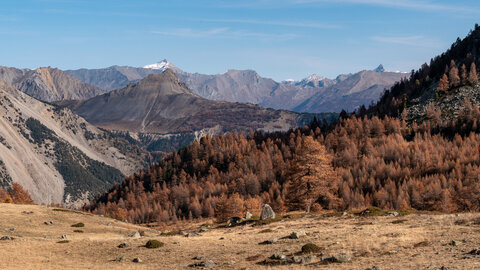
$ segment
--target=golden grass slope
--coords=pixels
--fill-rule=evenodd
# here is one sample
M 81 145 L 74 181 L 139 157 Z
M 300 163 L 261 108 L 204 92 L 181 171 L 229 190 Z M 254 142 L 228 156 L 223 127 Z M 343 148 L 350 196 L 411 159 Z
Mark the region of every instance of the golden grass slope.
M 162 237 L 158 231 L 114 220 L 104 217 L 70 211 L 57 211 L 50 207 L 27 205 L 0 204 L 0 236 L 9 235 L 14 240 L 0 240 L 0 269 L 191 269 L 188 265 L 201 261 L 192 259 L 196 256 L 202 256 L 204 260 L 214 260 L 217 269 L 366 269 L 375 265 L 384 269 L 438 269 L 443 266 L 453 269 L 480 269 L 480 257 L 467 254 L 473 249 L 480 247 L 479 226 L 480 213 L 468 213 L 456 215 L 437 215 L 415 214 L 398 217 L 387 216 L 365 217 L 350 215 L 343 217 L 327 217 L 316 215 L 287 219 L 261 226 L 248 225 L 231 228 L 210 228 L 198 236 L 188 237 L 178 235 Z M 318 259 L 309 264 L 276 266 L 264 266 L 256 264 L 275 253 L 294 254 L 300 251 L 302 246 L 307 243 L 315 243 L 323 249 L 322 254 L 316 254 L 318 258 L 342 252 L 350 254 L 352 258 L 350 262 L 325 264 Z M 157 249 L 148 249 L 144 247 L 145 243 L 153 238 L 166 244 Z M 280 239 L 297 230 L 303 230 L 308 234 L 298 239 Z M 189 223 L 187 228 L 182 228 L 188 232 L 198 232 L 201 223 Z M 138 238 L 127 237 L 130 232 L 145 230 L 145 236 Z M 279 239 L 276 243 L 269 245 L 259 245 L 258 243 L 273 237 Z M 68 235 L 69 243 L 58 243 L 64 234 Z M 85 227 L 76 228 L 70 226 L 80 222 L 84 223 Z M 126 248 L 116 247 L 123 242 L 131 244 Z M 136 257 L 142 259 L 141 263 L 131 262 Z M 125 259 L 121 262 L 113 261 L 121 256 Z M 46 221 L 53 221 L 54 225 L 44 225 Z M 452 241 L 457 241 L 457 246 L 450 245 Z M 79 229 L 85 232 L 81 233 L 72 232 Z M 236 264 L 226 264 L 232 261 Z

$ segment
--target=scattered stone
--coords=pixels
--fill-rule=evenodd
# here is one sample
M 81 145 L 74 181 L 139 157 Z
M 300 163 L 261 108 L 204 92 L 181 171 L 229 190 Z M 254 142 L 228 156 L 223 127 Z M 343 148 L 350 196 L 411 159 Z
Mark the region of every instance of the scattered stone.
M 193 232 L 192 233 L 188 233 L 184 236 L 187 237 L 193 237 L 200 236 L 200 234 Z
M 292 260 L 294 263 L 301 264 L 303 261 L 303 257 L 299 256 L 293 256 Z
M 245 219 L 247 220 L 252 218 L 253 215 L 249 212 L 247 211 L 245 215 Z
M 122 262 L 125 261 L 124 257 L 122 256 L 116 258 L 112 261 L 118 262 Z
M 208 230 L 209 229 L 203 227 L 199 229 L 199 232 L 207 232 Z
M 24 211 L 21 213 L 26 214 L 33 214 L 33 211 Z
M 470 251 L 469 254 L 472 255 L 480 255 L 480 249 L 474 249 Z
M 56 224 L 52 221 L 47 221 L 43 223 L 46 225 L 54 225 Z
M 8 240 L 12 240 L 13 239 L 9 236 L 2 236 L 0 239 L 0 240 L 4 241 Z
M 231 217 L 228 221 L 228 226 L 231 227 L 237 226 L 241 224 L 242 222 L 243 224 L 244 219 L 239 217 Z
M 137 257 L 138 258 L 134 258 L 132 261 L 135 263 L 140 263 L 143 261 L 141 259 Z
M 381 270 L 381 268 L 380 267 L 375 265 L 376 266 L 373 266 L 369 268 L 365 269 L 368 270 Z
M 63 239 L 67 239 L 70 237 L 68 235 L 64 234 L 63 236 L 62 234 L 60 238 Z
M 274 254 L 273 254 L 270 258 L 274 260 L 285 260 L 287 259 L 286 255 L 285 255 L 281 253 L 276 253 Z
M 275 219 L 275 213 L 271 207 L 267 204 L 265 204 L 262 209 L 260 218 L 261 220 L 270 219 Z
M 191 267 L 200 267 L 211 268 L 215 267 L 215 263 L 211 260 L 207 260 L 197 263 L 189 265 Z
M 214 267 L 215 265 L 215 263 L 211 260 L 208 260 L 204 261 L 200 263 L 202 265 L 200 266 L 209 267 Z
M 397 217 L 399 214 L 398 212 L 394 211 L 390 211 L 386 213 L 388 214 L 386 215 L 393 216 Z
M 345 211 L 343 212 L 342 212 L 341 216 L 347 216 L 348 214 L 349 213 Z
M 123 248 L 130 247 L 130 244 L 125 242 L 120 244 L 116 247 L 120 248 Z
M 259 244 L 264 245 L 273 244 L 277 242 L 277 239 L 275 238 L 271 238 L 269 239 L 264 241 L 259 243 Z
M 140 238 L 141 236 L 139 232 L 137 231 L 134 232 L 129 234 L 128 233 L 128 237 L 135 238 Z
M 463 241 L 463 242 L 468 243 L 468 242 L 472 242 L 474 240 L 471 238 L 465 238 Z
M 10 228 L 9 230 L 10 232 L 14 232 L 18 229 L 14 228 Z
M 330 257 L 326 257 L 322 258 L 323 261 L 334 262 L 338 263 L 342 263 L 350 261 L 351 257 L 349 254 L 343 253 L 339 253 Z
M 224 240 L 225 238 L 224 237 L 220 237 L 219 240 Z
M 305 231 L 301 230 L 301 231 L 292 232 L 290 235 L 290 238 L 293 239 L 299 239 L 301 237 L 306 236 L 306 235 Z
M 225 263 L 229 265 L 233 265 L 237 262 L 233 261 L 229 261 Z
M 180 231 L 179 234 L 179 235 L 186 236 L 188 235 L 188 233 L 184 231 Z
M 451 246 L 457 246 L 461 245 L 461 242 L 456 240 L 452 240 L 450 243 Z
M 195 260 L 202 260 L 203 258 L 203 256 L 196 256 L 191 259 Z
M 146 243 L 145 247 L 151 249 L 159 248 L 165 245 L 164 244 L 164 243 L 157 240 L 150 240 Z
M 317 253 L 321 251 L 322 249 L 318 246 L 316 244 L 310 243 L 306 243 L 308 244 L 303 245 L 301 249 L 303 254 L 312 253 Z
M 303 257 L 302 263 L 309 263 L 317 259 L 317 256 L 313 255 L 309 255 L 311 256 L 308 256 L 304 258 Z

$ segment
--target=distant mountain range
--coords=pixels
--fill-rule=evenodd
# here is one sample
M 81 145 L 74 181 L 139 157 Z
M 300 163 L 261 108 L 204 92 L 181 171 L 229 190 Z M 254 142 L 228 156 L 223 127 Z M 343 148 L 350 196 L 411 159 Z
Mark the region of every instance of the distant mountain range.
M 167 69 L 160 74 L 151 74 L 139 82 L 129 84 L 125 87 L 87 100 L 77 101 L 65 101 L 60 104 L 67 106 L 91 123 L 101 127 L 113 130 L 141 133 L 169 134 L 173 133 L 192 132 L 208 129 L 215 129 L 219 131 L 252 130 L 279 131 L 296 127 L 301 123 L 302 115 L 286 111 L 276 111 L 272 109 L 266 109 L 257 105 L 208 100 L 190 91 L 184 83 L 179 80 L 174 71 Z
M 396 82 L 407 76 L 405 73 L 385 71 L 382 65 L 372 71 L 365 70 L 354 74 L 342 74 L 333 80 L 316 75 L 312 75 L 300 81 L 289 80 L 282 82 L 277 82 L 271 79 L 262 77 L 256 72 L 252 70 L 229 70 L 222 74 L 210 75 L 184 72 L 165 59 L 157 63 L 138 68 L 125 66 L 114 66 L 102 69 L 93 69 L 67 70 L 66 73 L 81 80 L 86 83 L 94 85 L 107 91 L 124 87 L 130 83 L 134 83 L 151 74 L 159 74 L 168 68 L 174 71 L 179 78 L 183 82 L 195 93 L 207 99 L 257 104 L 268 108 L 292 110 L 298 112 L 338 112 L 343 109 L 351 111 L 362 105 L 367 105 L 379 98 L 385 88 L 389 88 Z

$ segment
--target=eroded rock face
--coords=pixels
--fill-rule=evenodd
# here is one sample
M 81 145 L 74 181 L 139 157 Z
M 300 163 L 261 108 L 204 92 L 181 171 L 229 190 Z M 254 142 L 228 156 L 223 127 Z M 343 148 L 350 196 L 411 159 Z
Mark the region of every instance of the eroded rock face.
M 143 167 L 142 163 L 143 157 L 114 146 L 114 141 L 119 142 L 121 147 L 128 150 L 128 143 L 124 143 L 105 132 L 96 128 L 66 108 L 61 108 L 44 103 L 23 93 L 10 85 L 0 81 L 0 156 L 0 184 L 8 185 L 15 181 L 28 191 L 35 203 L 64 203 L 68 206 L 73 206 L 79 200 L 84 201 L 113 185 L 112 177 L 119 180 Z M 82 177 L 72 177 L 71 170 L 77 170 Z
M 265 204 L 262 209 L 261 216 L 261 220 L 269 219 L 273 219 L 277 216 L 276 215 L 272 208 L 267 204 Z

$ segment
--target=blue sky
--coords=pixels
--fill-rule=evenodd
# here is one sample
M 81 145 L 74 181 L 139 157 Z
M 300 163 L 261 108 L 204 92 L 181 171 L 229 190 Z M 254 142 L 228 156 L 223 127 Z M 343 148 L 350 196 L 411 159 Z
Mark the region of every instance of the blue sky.
M 464 37 L 480 17 L 480 1 L 388 0 L 239 0 L 234 1 L 226 0 L 127 1 L 71 0 L 4 0 L 0 9 L 0 65 L 27 68 L 46 66 L 58 67 L 62 69 L 97 68 L 118 65 L 142 66 L 166 58 L 185 71 L 212 74 L 221 73 L 228 69 L 254 69 L 264 76 L 279 80 L 288 78 L 299 79 L 314 73 L 328 77 L 334 77 L 339 74 L 374 68 L 381 63 L 389 70 L 410 71 L 448 48 L 459 37 Z

